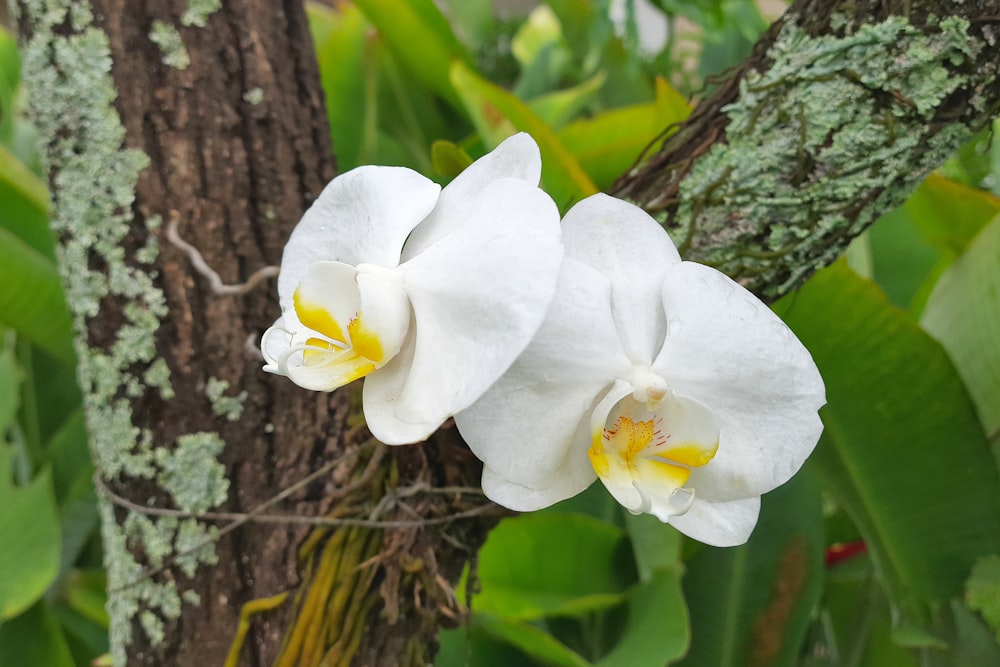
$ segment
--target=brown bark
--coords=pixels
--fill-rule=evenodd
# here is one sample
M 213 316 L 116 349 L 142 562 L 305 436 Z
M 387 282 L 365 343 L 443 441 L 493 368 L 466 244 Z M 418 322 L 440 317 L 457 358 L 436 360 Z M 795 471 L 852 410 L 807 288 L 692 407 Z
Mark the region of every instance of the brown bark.
M 221 456 L 230 485 L 227 502 L 216 511 L 247 513 L 348 452 L 357 454 L 268 509 L 267 514 L 389 520 L 438 519 L 472 508 L 470 520 L 401 527 L 311 527 L 292 522 L 245 522 L 217 543 L 218 565 L 199 568 L 193 580 L 170 558 L 162 569 L 150 545 L 129 535 L 126 547 L 147 572 L 136 580 L 110 580 L 112 600 L 144 578 L 198 594 L 201 603 L 183 605 L 176 619 L 157 603 L 140 599 L 127 648 L 129 665 L 221 665 L 239 641 L 239 664 L 338 665 L 425 664 L 432 659 L 436 632 L 442 621 L 455 622 L 457 604 L 450 587 L 494 520 L 481 517 L 479 495 L 426 493 L 428 487 L 477 485 L 480 467 L 452 430 L 445 427 L 427 446 L 391 450 L 371 441 L 362 424 L 357 386 L 326 395 L 303 391 L 285 379 L 263 374 L 254 343 L 279 313 L 272 281 L 239 296 L 219 295 L 166 233 L 172 224 L 227 284 L 240 283 L 260 267 L 277 264 L 291 229 L 335 172 L 316 61 L 301 1 L 248 0 L 216 10 L 201 28 L 184 19 L 187 2 L 91 0 L 96 27 L 107 35 L 118 116 L 125 129 L 124 147 L 147 154 L 150 164 L 139 176 L 123 245 L 125 267 L 150 277 L 165 296 L 167 310 L 156 332 L 156 355 L 168 365 L 173 396 L 162 396 L 155 386 L 134 387 L 153 360 L 130 362 L 110 395 L 85 386 L 93 401 L 127 400 L 135 433 L 148 429 L 160 453 L 173 449 L 181 435 L 217 432 L 227 444 Z M 63 44 L 86 42 L 89 18 L 65 14 L 65 5 L 18 2 L 21 39 L 40 43 L 50 65 L 41 72 L 72 88 L 74 76 L 56 52 Z M 93 149 L 94 130 L 67 107 L 40 123 L 57 207 L 81 207 L 80 196 L 61 192 L 61 171 L 70 169 L 66 153 L 119 158 Z M 154 310 L 120 285 L 102 298 L 97 316 L 75 307 L 84 328 L 84 357 L 111 358 L 134 311 Z M 104 526 L 105 537 L 127 534 L 128 521 L 153 510 L 176 509 L 175 499 L 158 480 L 126 471 L 103 478 L 118 526 Z M 62 225 L 65 248 L 86 246 L 89 270 L 112 275 L 111 252 L 86 238 L 89 230 Z M 205 391 L 211 377 L 230 382 L 230 395 L 246 390 L 243 414 L 232 422 L 217 413 Z M 237 639 L 241 606 L 287 593 L 283 603 L 251 617 L 246 640 Z M 32 40 L 43 15 L 55 5 L 60 13 L 52 37 Z M 105 413 L 97 406 L 87 412 L 92 441 L 102 440 Z M 157 44 L 152 35 L 165 26 L 181 38 L 187 59 L 169 41 Z M 139 248 L 148 248 L 151 234 L 160 249 L 154 267 L 141 266 Z M 140 619 L 150 612 L 162 622 L 162 639 L 149 634 Z M 77 89 L 50 104 L 89 104 Z M 94 68 L 83 77 L 101 76 L 99 59 L 69 65 Z M 107 195 L 95 183 L 93 199 Z
M 210 16 L 204 29 L 180 25 L 185 3 L 94 0 L 94 10 L 110 42 L 119 113 L 127 131 L 126 144 L 150 155 L 152 165 L 141 174 L 136 193 L 134 231 L 127 241 L 141 246 L 149 217 L 177 220 L 180 235 L 194 245 L 226 283 L 238 283 L 262 265 L 277 263 L 289 231 L 335 171 L 309 30 L 300 3 L 247 0 Z M 156 348 L 169 365 L 176 397 L 166 402 L 151 393 L 135 401 L 135 425 L 152 428 L 157 443 L 171 443 L 179 434 L 218 430 L 227 444 L 223 457 L 231 484 L 227 511 L 246 511 L 308 474 L 341 446 L 340 435 L 349 412 L 344 395 L 307 394 L 261 373 L 259 360 L 246 350 L 246 341 L 271 323 L 276 313 L 273 282 L 238 298 L 214 295 L 183 254 L 165 240 L 160 232 L 161 286 L 167 297 L 170 315 L 161 325 Z M 176 624 L 167 624 L 165 642 L 154 647 L 136 623 L 129 663 L 169 665 L 222 664 L 234 635 L 241 604 L 289 589 L 297 580 L 295 550 L 303 531 L 290 526 L 251 524 L 219 542 L 217 567 L 201 569 L 189 586 L 201 595 L 202 605 L 186 607 Z M 214 414 L 203 393 L 210 375 L 248 392 L 243 418 L 231 423 Z M 161 50 L 147 38 L 156 19 L 177 27 L 191 59 L 183 71 L 163 64 Z M 269 664 L 282 628 L 265 616 L 244 652 L 246 664 Z M 141 501 L 151 494 L 167 507 L 161 492 L 138 480 L 122 479 L 115 486 L 123 496 Z M 103 325 L 116 320 L 116 303 L 107 303 L 89 327 L 91 344 L 101 345 Z M 279 508 L 315 514 L 319 508 L 299 497 L 300 504 Z M 243 95 L 255 87 L 263 90 L 262 103 L 254 106 Z M 322 483 L 308 497 L 322 496 Z M 184 581 L 182 574 L 163 574 Z
M 180 434 L 217 431 L 228 444 L 222 456 L 231 485 L 225 511 L 246 513 L 344 453 L 358 450 L 358 456 L 267 511 L 271 513 L 380 519 L 441 518 L 476 506 L 465 493 L 423 495 L 422 487 L 476 486 L 480 467 L 451 428 L 443 428 L 427 446 L 390 449 L 371 444 L 361 425 L 356 387 L 326 395 L 302 391 L 281 378 L 265 376 L 245 341 L 268 326 L 278 312 L 272 283 L 238 297 L 216 295 L 185 255 L 146 224 L 155 217 L 177 222 L 180 235 L 198 249 L 226 283 L 238 283 L 262 266 L 276 264 L 291 228 L 334 171 L 314 56 L 301 2 L 254 0 L 228 4 L 210 16 L 204 28 L 183 25 L 184 1 L 91 0 L 98 22 L 110 40 L 118 112 L 126 129 L 125 145 L 146 152 L 152 163 L 139 177 L 127 248 L 142 248 L 152 232 L 160 245 L 154 280 L 166 295 L 169 311 L 156 335 L 157 352 L 169 365 L 176 398 L 165 400 L 150 388 L 131 399 L 135 427 L 151 429 L 156 445 L 170 448 Z M 248 522 L 218 542 L 219 565 L 200 569 L 193 580 L 173 566 L 153 575 L 200 593 L 201 605 L 185 605 L 178 620 L 165 619 L 164 642 L 152 642 L 135 621 L 129 663 L 157 665 L 222 665 L 236 635 L 241 605 L 289 591 L 290 597 L 274 610 L 252 617 L 239 664 L 316 664 L 325 653 L 329 664 L 424 665 L 433 658 L 435 630 L 457 614 L 450 586 L 482 540 L 493 519 L 474 519 L 421 527 L 390 528 L 313 528 L 287 523 Z M 712 146 L 725 143 L 728 118 L 721 108 L 736 97 L 741 76 L 769 65 L 767 50 L 779 34 L 776 27 L 765 36 L 750 59 L 727 78 L 645 168 L 621 183 L 618 191 L 664 216 L 677 228 L 675 192 L 696 163 Z M 99 315 L 86 320 L 86 345 L 100 350 L 112 346 L 126 303 L 106 296 Z M 204 392 L 210 376 L 248 393 L 242 418 L 231 422 L 215 414 Z M 120 476 L 106 481 L 113 491 L 141 506 L 171 507 L 171 498 L 149 480 Z M 148 39 L 156 19 L 177 28 L 191 61 L 183 70 L 163 64 L 163 51 Z M 788 285 L 786 269 L 797 262 L 812 267 L 828 255 L 811 251 L 776 259 L 767 278 L 743 276 L 756 290 Z M 832 10 L 848 6 L 825 0 L 799 1 L 791 11 L 814 34 L 828 33 Z M 972 19 L 976 30 L 995 25 L 1000 12 L 993 1 L 946 2 L 947 7 Z M 718 260 L 709 250 L 732 245 L 722 229 L 703 229 L 697 220 L 689 254 Z M 850 3 L 858 23 L 929 3 Z M 958 94 L 935 113 L 972 126 L 984 119 L 983 109 L 964 114 Z M 30 1 L 20 0 L 22 36 L 32 34 Z M 978 91 L 997 102 L 995 79 L 985 76 Z M 767 234 L 763 227 L 736 241 L 750 244 Z M 872 192 L 868 199 L 884 208 L 887 200 Z M 56 190 L 57 155 L 50 157 Z M 114 513 L 121 522 L 128 512 L 119 506 Z M 934 114 L 928 126 L 941 128 Z M 832 244 L 842 248 L 846 234 Z

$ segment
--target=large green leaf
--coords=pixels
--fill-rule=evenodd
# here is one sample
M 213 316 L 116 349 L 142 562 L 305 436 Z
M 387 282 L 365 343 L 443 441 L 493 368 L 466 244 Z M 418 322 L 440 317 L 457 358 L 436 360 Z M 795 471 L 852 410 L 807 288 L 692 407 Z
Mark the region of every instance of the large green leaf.
M 946 349 L 965 383 L 978 410 L 984 428 L 990 435 L 1000 431 L 1000 215 L 971 242 L 965 253 L 941 276 L 924 309 L 921 324 Z
M 916 651 L 902 646 L 893 640 L 890 608 L 887 598 L 877 583 L 871 562 L 868 557 L 862 554 L 831 568 L 827 575 L 820 618 L 815 627 L 816 635 L 811 649 L 814 655 L 827 656 L 827 660 L 807 661 L 807 666 L 839 667 L 843 665 L 855 667 L 921 667 Z
M 621 638 L 608 654 L 595 663 L 600 667 L 661 667 L 683 656 L 688 649 L 690 634 L 687 611 L 680 581 L 680 569 L 672 570 L 654 569 L 648 581 L 636 585 L 627 592 L 627 617 Z
M 923 237 L 904 205 L 880 217 L 866 233 L 870 249 L 874 279 L 885 292 L 893 304 L 901 308 L 909 308 L 928 277 L 942 258 L 942 252 Z
M 590 119 L 578 120 L 560 131 L 558 136 L 569 152 L 573 154 L 598 188 L 605 189 L 626 172 L 647 147 L 654 151 L 659 144 L 654 143 L 658 138 L 662 141 L 664 131 L 672 124 L 683 120 L 690 114 L 690 108 L 684 98 L 664 81 L 659 79 L 656 86 L 657 94 L 656 101 L 606 111 Z
M 0 216 L 0 229 L 6 230 L 28 245 L 34 250 L 49 259 L 54 258 L 53 241 L 48 225 L 49 198 L 45 185 L 5 147 L 0 143 L 0 200 L 3 210 Z
M 310 24 L 315 35 L 317 57 L 319 61 L 321 82 L 326 98 L 326 106 L 332 142 L 340 170 L 345 171 L 359 165 L 365 136 L 367 114 L 375 113 L 373 109 L 366 109 L 366 85 L 375 85 L 371 80 L 374 74 L 370 52 L 368 33 L 370 27 L 357 7 L 346 2 L 336 11 L 321 5 L 309 5 Z M 374 128 L 369 128 L 369 134 L 373 134 Z M 369 135 L 367 142 L 373 141 Z
M 461 103 L 450 79 L 449 72 L 454 61 L 466 62 L 470 59 L 452 31 L 448 22 L 431 0 L 355 0 L 357 4 L 387 42 L 400 61 L 412 71 L 422 83 L 460 109 Z
M 624 531 L 584 515 L 548 513 L 522 516 L 502 521 L 490 534 L 479 555 L 477 574 L 481 591 L 472 601 L 475 611 L 528 620 L 553 615 L 572 615 L 616 605 L 624 599 L 624 591 L 635 579 L 636 575 Z M 560 555 L 573 555 L 575 560 L 571 568 Z
M 12 453 L 7 445 L 0 444 L 0 533 L 4 541 L 0 554 L 0 624 L 19 614 L 38 600 L 58 574 L 60 552 L 59 529 L 59 518 L 48 472 L 40 473 L 25 487 L 13 487 L 11 475 Z
M 904 209 L 928 242 L 953 257 L 961 255 L 970 241 L 995 217 L 1000 213 L 1000 197 L 946 178 L 935 173 L 928 176 L 907 202 Z
M 859 527 L 901 621 L 898 633 L 907 632 L 927 622 L 930 610 L 961 594 L 963 584 L 976 558 L 1000 550 L 1000 479 L 966 389 L 943 349 L 900 310 L 890 305 L 882 292 L 840 262 L 818 273 L 779 311 L 811 352 L 824 378 L 829 403 L 822 412 L 826 432 L 808 464 Z
M 764 496 L 759 522 L 747 544 L 733 548 L 702 547 L 688 563 L 688 573 L 683 583 L 691 615 L 692 647 L 682 664 L 697 667 L 708 665 L 715 667 L 768 667 L 796 665 L 807 627 L 822 590 L 824 548 L 821 505 L 818 485 L 809 475 L 801 472 L 787 484 Z
M 0 25 L 0 144 L 8 144 L 13 136 L 14 124 L 14 98 L 20 79 L 20 60 L 14 37 L 4 26 Z
M 8 621 L 0 623 L 0 667 L 74 667 L 75 663 L 62 630 L 46 601 L 41 601 L 26 612 Z
M 597 189 L 576 160 L 562 144 L 550 127 L 534 114 L 528 106 L 511 93 L 487 81 L 463 63 L 456 61 L 451 68 L 451 79 L 485 144 L 490 150 L 516 131 L 527 131 L 539 145 L 542 159 L 542 183 L 544 188 L 553 198 L 563 211 L 578 200 L 595 193 Z
M 13 424 L 19 405 L 20 370 L 11 350 L 0 350 L 0 446 L 5 440 L 6 429 Z
M 15 235 L 5 229 L 0 228 L 0 323 L 12 327 L 54 356 L 68 363 L 73 363 L 75 358 L 72 347 L 72 322 L 54 263 Z
M 476 614 L 473 621 L 473 629 L 496 640 L 506 642 L 535 659 L 538 663 L 554 667 L 590 667 L 591 663 L 569 648 L 543 629 L 521 620 L 489 614 Z

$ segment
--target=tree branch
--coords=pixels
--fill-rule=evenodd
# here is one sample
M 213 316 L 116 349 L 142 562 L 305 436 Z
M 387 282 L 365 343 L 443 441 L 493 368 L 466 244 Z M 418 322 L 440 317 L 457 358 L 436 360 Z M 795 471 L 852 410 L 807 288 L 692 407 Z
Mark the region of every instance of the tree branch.
M 720 268 L 766 299 L 777 299 L 834 259 L 878 216 L 902 203 L 921 180 L 995 113 L 1000 105 L 997 52 L 1000 35 L 1000 4 L 997 0 L 959 1 L 899 0 L 875 1 L 799 0 L 763 36 L 748 59 L 723 77 L 690 117 L 653 157 L 618 181 L 613 191 L 646 209 L 665 224 L 686 257 Z

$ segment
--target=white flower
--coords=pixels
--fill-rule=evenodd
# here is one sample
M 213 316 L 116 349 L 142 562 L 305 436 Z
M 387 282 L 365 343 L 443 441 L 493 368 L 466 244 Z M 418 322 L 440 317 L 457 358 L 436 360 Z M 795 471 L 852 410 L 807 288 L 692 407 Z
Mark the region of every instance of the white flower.
M 449 416 L 473 403 L 513 362 L 540 326 L 554 291 L 562 256 L 558 209 L 538 186 L 541 164 L 538 148 L 526 133 L 512 137 L 471 166 L 444 189 L 410 169 L 390 167 L 360 167 L 333 179 L 296 227 L 284 251 L 278 285 L 282 315 L 261 341 L 268 371 L 285 375 L 304 388 L 328 392 L 366 375 L 363 391 L 364 413 L 372 434 L 387 444 L 403 444 L 425 439 Z
M 602 194 L 579 202 L 565 217 L 562 230 L 566 253 L 555 297 L 540 331 L 518 361 L 474 406 L 456 416 L 458 428 L 484 465 L 483 488 L 491 499 L 514 510 L 535 510 L 579 493 L 599 477 L 612 495 L 631 512 L 649 512 L 696 539 L 716 546 L 744 543 L 757 521 L 761 495 L 787 481 L 811 452 L 823 428 L 816 412 L 825 403 L 823 383 L 808 351 L 763 303 L 717 270 L 682 260 L 665 232 L 640 208 Z

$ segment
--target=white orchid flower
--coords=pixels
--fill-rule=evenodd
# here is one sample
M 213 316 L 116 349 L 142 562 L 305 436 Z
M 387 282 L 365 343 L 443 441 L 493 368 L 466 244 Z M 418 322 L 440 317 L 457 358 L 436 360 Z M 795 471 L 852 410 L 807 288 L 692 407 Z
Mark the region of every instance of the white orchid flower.
M 538 188 L 541 165 L 538 147 L 527 134 L 514 135 L 463 172 L 445 188 L 406 168 L 366 166 L 341 174 L 328 185 L 294 230 L 284 250 L 277 286 L 283 315 L 261 340 L 267 371 L 282 374 L 308 390 L 330 391 L 364 376 L 363 409 L 372 434 L 387 444 L 403 444 L 424 440 L 448 417 L 473 403 L 514 361 L 538 329 L 554 292 L 562 255 L 558 210 L 551 198 Z
M 456 423 L 475 454 L 484 462 L 483 489 L 494 502 L 519 511 L 535 510 L 579 493 L 598 477 L 616 500 L 633 513 L 651 513 L 693 538 L 716 546 L 745 543 L 759 515 L 760 495 L 784 483 L 799 469 L 817 442 L 822 426 L 816 411 L 825 403 L 823 383 L 811 356 L 780 319 L 750 293 L 715 269 L 682 260 L 666 233 L 642 209 L 602 194 L 579 202 L 563 220 L 563 239 L 567 251 L 555 297 L 537 336 L 510 370 L 472 407 L 456 416 Z

